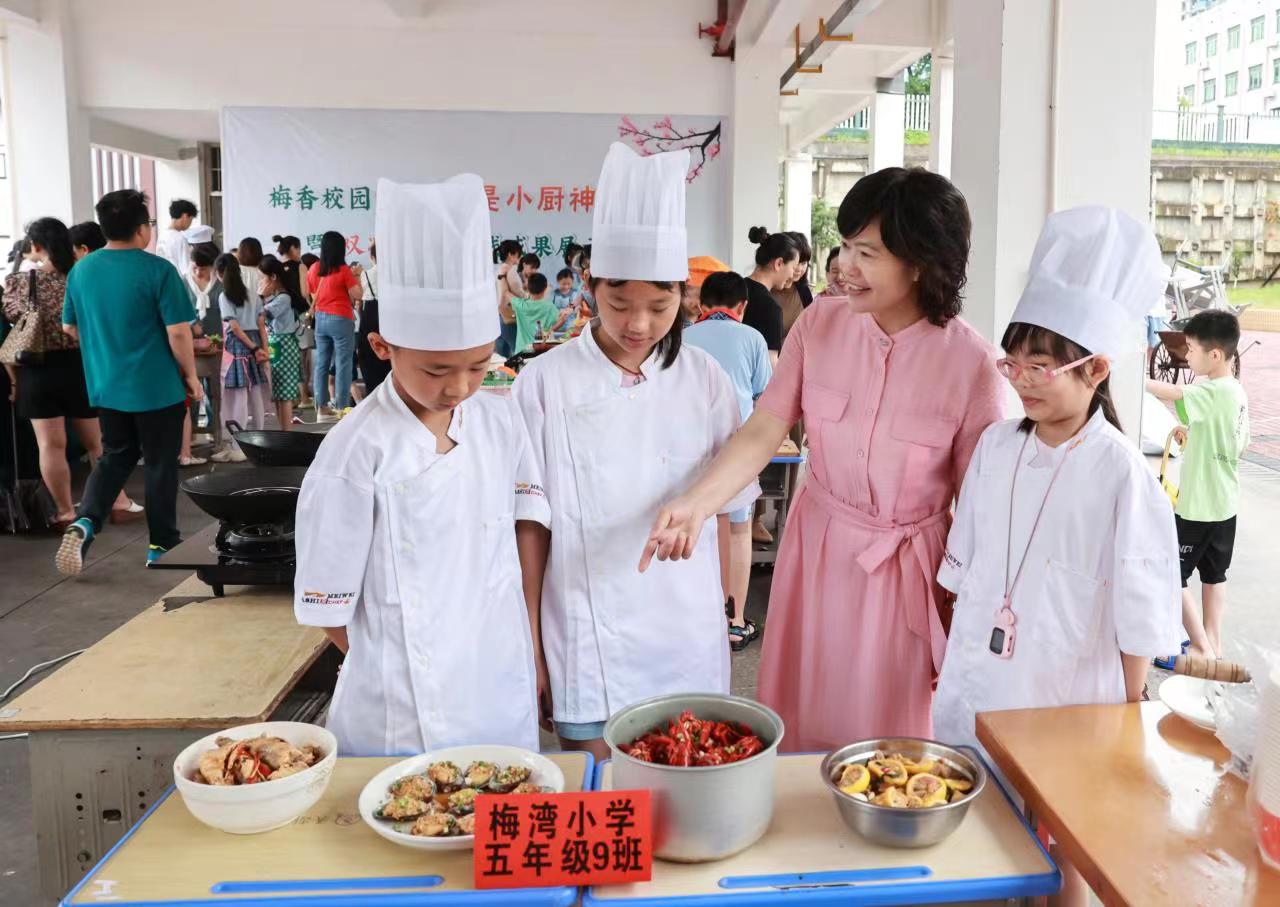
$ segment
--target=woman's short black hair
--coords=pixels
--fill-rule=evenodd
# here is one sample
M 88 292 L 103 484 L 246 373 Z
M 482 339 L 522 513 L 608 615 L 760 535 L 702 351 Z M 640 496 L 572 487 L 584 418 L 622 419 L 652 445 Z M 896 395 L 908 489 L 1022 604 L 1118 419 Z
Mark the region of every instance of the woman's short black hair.
M 195 204 L 188 200 L 184 199 L 174 199 L 169 206 L 169 215 L 171 219 L 177 219 L 185 215 L 188 215 L 194 218 L 198 215 L 198 210 Z
M 111 241 L 126 242 L 132 240 L 140 228 L 151 221 L 147 198 L 143 192 L 132 189 L 123 189 L 104 194 L 95 207 L 98 221 L 106 238 Z
M 320 261 L 319 256 L 309 251 L 304 253 L 300 256 L 300 260 L 304 268 L 308 270 Z
M 237 249 L 237 257 L 242 266 L 256 268 L 263 258 L 262 245 L 258 239 L 253 237 L 245 237 L 240 243 Z
M 678 311 L 674 319 L 672 327 L 656 346 L 656 351 L 660 357 L 662 369 L 667 369 L 675 363 L 682 345 L 683 319 Z M 663 291 L 669 292 L 674 290 L 683 299 L 686 281 L 644 281 Z M 589 282 L 593 295 L 601 282 L 611 287 L 622 286 L 630 281 L 624 280 L 616 280 L 593 276 Z
M 847 239 L 856 236 L 872 223 L 878 223 L 882 241 L 889 252 L 919 271 L 918 298 L 925 315 L 933 325 L 944 326 L 962 311 L 962 296 L 970 250 L 971 219 L 964 195 L 946 178 L 920 168 L 887 168 L 860 179 L 841 202 L 837 217 L 838 230 Z
M 52 217 L 44 217 L 33 221 L 26 227 L 26 236 L 33 245 L 38 245 L 45 250 L 51 263 L 58 272 L 64 275 L 68 274 L 75 262 L 75 258 L 68 228 L 62 221 Z
M 748 236 L 749 240 L 758 246 L 755 255 L 755 261 L 758 267 L 765 267 L 780 259 L 785 263 L 791 263 L 799 257 L 801 251 L 794 238 L 789 233 L 770 233 L 763 225 L 750 228 Z
M 100 225 L 94 221 L 86 221 L 69 227 L 70 237 L 73 247 L 85 247 L 91 252 L 104 247 L 107 241 Z
M 345 263 L 346 245 L 346 240 L 344 236 L 336 231 L 327 231 L 322 235 L 319 259 L 320 263 L 319 276 L 323 277 L 340 270 Z
M 494 251 L 494 263 L 504 263 L 506 259 L 512 255 L 519 255 L 523 253 L 523 248 L 519 242 L 513 239 L 507 239 L 501 241 Z

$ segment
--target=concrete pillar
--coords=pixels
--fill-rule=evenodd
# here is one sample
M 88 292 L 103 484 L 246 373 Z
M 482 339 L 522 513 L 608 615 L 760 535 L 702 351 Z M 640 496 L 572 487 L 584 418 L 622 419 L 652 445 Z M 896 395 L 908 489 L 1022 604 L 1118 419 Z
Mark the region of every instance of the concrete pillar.
M 905 94 L 905 78 L 900 74 L 895 79 L 876 79 L 876 93 L 873 97 L 869 112 L 870 128 L 870 173 L 889 167 L 900 167 L 904 164 L 905 120 L 906 103 Z
M 74 62 L 75 49 L 71 26 L 73 21 L 68 0 L 47 0 L 42 4 L 40 22 L 9 21 L 6 28 L 3 87 L 11 183 L 14 187 L 14 220 L 17 227 L 39 216 L 54 216 L 72 223 L 93 217 L 91 191 L 88 117 L 79 104 Z
M 932 64 L 930 106 L 930 149 L 929 170 L 950 178 L 954 101 L 954 58 L 936 50 L 932 54 Z
M 814 172 L 813 157 L 806 153 L 795 153 L 787 157 L 784 163 L 784 230 L 804 233 L 805 237 L 810 237 L 811 232 Z
M 778 226 L 778 168 L 780 149 L 778 69 L 776 56 L 767 48 L 754 47 L 739 50 L 733 65 L 733 110 L 730 118 L 731 140 L 728 145 L 733 177 L 729 213 L 731 243 L 728 262 L 740 273 L 749 273 L 754 266 L 754 247 L 747 238 L 750 227 L 760 225 L 774 232 Z
M 1029 259 L 1042 224 L 1049 212 L 1084 204 L 1105 204 L 1120 208 L 1141 222 L 1149 222 L 1150 153 L 1156 0 L 1136 0 L 1121 4 L 1106 0 L 1013 4 L 997 0 L 973 0 L 955 20 L 955 107 L 952 178 L 967 197 L 975 223 L 965 315 L 992 342 L 999 341 L 1026 280 Z M 1130 435 L 1136 438 L 1140 423 L 1142 368 L 1146 358 L 1140 325 L 1135 322 L 1131 353 L 1114 362 L 1112 386 L 1121 418 Z

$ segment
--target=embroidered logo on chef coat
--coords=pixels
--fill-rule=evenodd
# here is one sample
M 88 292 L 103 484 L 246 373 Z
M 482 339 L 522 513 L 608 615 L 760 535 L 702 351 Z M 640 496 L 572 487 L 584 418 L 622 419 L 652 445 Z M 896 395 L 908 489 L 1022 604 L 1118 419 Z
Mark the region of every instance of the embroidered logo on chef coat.
M 515 493 L 517 496 L 524 495 L 541 497 L 545 497 L 544 489 L 539 485 L 531 483 L 517 482 L 515 485 Z
M 946 563 L 953 568 L 963 568 L 964 564 L 949 551 L 951 550 L 947 550 L 944 555 Z
M 332 606 L 341 606 L 351 603 L 355 598 L 357 593 L 353 592 L 331 593 L 307 590 L 302 593 L 302 604 L 307 605 Z

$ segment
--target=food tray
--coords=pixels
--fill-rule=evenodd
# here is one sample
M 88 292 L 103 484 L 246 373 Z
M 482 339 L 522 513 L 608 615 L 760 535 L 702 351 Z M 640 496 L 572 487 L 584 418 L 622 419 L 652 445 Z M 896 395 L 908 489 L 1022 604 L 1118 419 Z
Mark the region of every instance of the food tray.
M 381 770 L 402 760 L 398 757 L 338 758 L 331 783 L 323 798 L 296 822 L 270 833 L 247 836 L 228 835 L 197 823 L 171 788 L 63 901 L 62 906 L 110 903 L 116 907 L 196 907 L 200 905 L 234 905 L 238 907 L 299 907 L 303 905 L 376 905 L 382 907 L 473 905 L 538 905 L 556 907 L 573 903 L 579 890 L 571 887 L 501 891 L 474 891 L 471 850 L 429 853 L 397 846 L 378 837 L 359 817 L 356 800 L 365 784 Z M 586 753 L 548 754 L 564 773 L 567 791 L 589 790 L 593 763 Z
M 779 755 L 774 819 L 768 832 L 756 845 L 737 855 L 714 863 L 678 864 L 655 860 L 651 882 L 591 888 L 583 904 L 628 907 L 714 903 L 726 907 L 804 903 L 855 905 L 889 905 L 991 900 L 1045 895 L 1059 890 L 1061 874 L 993 776 L 983 792 L 975 798 L 961 827 L 951 836 L 935 846 L 911 851 L 873 845 L 843 824 L 830 794 L 820 782 L 821 753 Z M 606 762 L 597 770 L 596 789 L 610 790 L 612 765 Z

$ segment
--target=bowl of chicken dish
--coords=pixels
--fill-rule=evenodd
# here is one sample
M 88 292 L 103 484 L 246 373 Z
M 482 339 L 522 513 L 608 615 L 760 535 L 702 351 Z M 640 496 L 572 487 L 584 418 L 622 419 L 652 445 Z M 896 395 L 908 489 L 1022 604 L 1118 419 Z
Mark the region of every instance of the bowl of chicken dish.
M 192 817 L 211 827 L 233 834 L 254 834 L 276 829 L 294 821 L 317 803 L 330 783 L 337 756 L 337 741 L 333 734 L 321 727 L 297 722 L 268 722 L 231 728 L 208 736 L 188 746 L 174 762 L 175 785 Z

